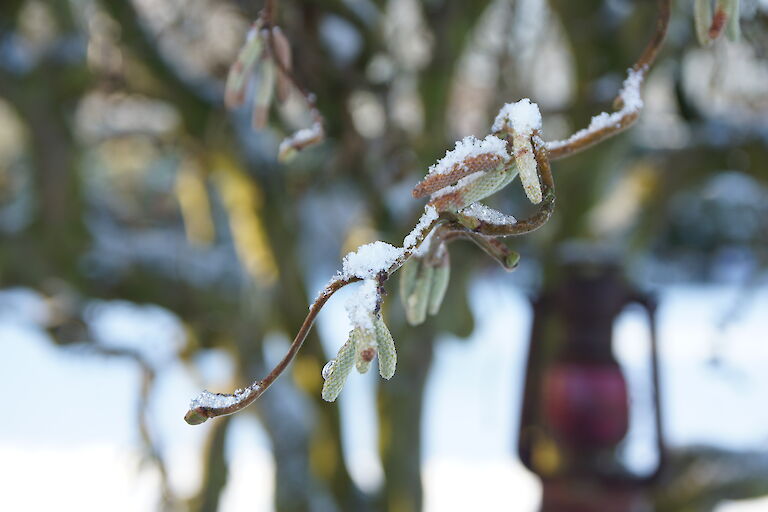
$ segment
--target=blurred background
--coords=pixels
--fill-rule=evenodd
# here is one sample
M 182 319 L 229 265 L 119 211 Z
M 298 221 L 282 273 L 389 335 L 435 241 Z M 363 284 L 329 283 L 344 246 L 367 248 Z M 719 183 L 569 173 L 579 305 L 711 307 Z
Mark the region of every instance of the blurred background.
M 330 301 L 294 364 L 258 402 L 239 414 L 192 427 L 182 421 L 190 399 L 203 389 L 227 393 L 262 375 L 282 356 L 316 293 L 339 267 L 342 254 L 374 239 L 398 245 L 423 210 L 409 192 L 431 164 L 464 135 L 484 136 L 500 105 L 528 96 L 543 109 L 545 139 L 564 138 L 609 105 L 652 31 L 656 3 L 624 0 L 354 0 L 278 1 L 277 21 L 291 42 L 298 81 L 316 94 L 328 138 L 284 166 L 275 161 L 279 140 L 309 122 L 298 93 L 273 112 L 267 130 L 252 131 L 249 106 L 229 113 L 223 106 L 223 80 L 263 2 L 254 0 L 3 0 L 0 7 L 0 394 L 0 479 L 5 510 L 248 511 L 645 510 L 742 512 L 768 509 L 768 327 L 768 2 L 741 0 L 741 41 L 720 40 L 704 49 L 695 40 L 691 1 L 675 1 L 670 33 L 645 87 L 646 108 L 635 128 L 582 154 L 552 164 L 559 199 L 552 221 L 534 234 L 509 241 L 523 255 L 519 269 L 508 275 L 470 244 L 453 244 L 451 285 L 441 312 L 417 328 L 406 325 L 393 278 L 384 312 L 398 347 L 399 367 L 391 382 L 354 374 L 334 405 L 320 400 L 321 369 L 346 338 L 345 289 Z M 510 186 L 491 200 L 491 205 L 522 218 L 530 209 L 519 186 Z M 578 397 L 587 409 L 567 408 Z

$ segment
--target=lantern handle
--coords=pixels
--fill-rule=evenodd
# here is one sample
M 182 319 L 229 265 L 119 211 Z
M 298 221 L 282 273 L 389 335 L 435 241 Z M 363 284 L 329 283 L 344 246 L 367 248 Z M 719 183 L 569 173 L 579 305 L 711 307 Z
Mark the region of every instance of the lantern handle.
M 658 306 L 658 301 L 654 296 L 639 292 L 635 292 L 628 299 L 627 304 L 636 304 L 642 307 L 647 317 L 650 333 L 650 346 L 652 399 L 654 411 L 654 422 L 656 438 L 656 446 L 658 454 L 658 461 L 656 469 L 649 475 L 640 479 L 645 483 L 652 483 L 661 475 L 666 463 L 666 445 L 663 426 L 663 412 L 661 399 L 658 339 L 658 330 L 656 314 Z

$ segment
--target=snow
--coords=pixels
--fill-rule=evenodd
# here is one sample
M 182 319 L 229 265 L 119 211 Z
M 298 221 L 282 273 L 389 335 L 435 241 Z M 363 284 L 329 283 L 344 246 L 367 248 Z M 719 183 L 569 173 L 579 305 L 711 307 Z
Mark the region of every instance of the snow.
M 424 212 L 416 225 L 413 229 L 404 239 L 403 244 L 403 248 L 407 250 L 415 246 L 425 230 L 437 219 L 439 215 L 436 209 L 430 205 L 426 205 L 424 211 Z
M 427 235 L 422 242 L 413 252 L 413 256 L 418 257 L 422 257 L 426 255 L 429 249 L 431 244 L 431 240 L 433 236 L 434 230 L 431 230 Z
M 280 143 L 278 151 L 279 154 L 284 154 L 288 152 L 292 149 L 301 149 L 311 144 L 319 141 L 323 136 L 323 129 L 321 123 L 315 121 L 310 127 L 299 130 L 287 137 Z
M 603 112 L 595 116 L 593 116 L 588 127 L 573 134 L 570 138 L 560 141 L 555 141 L 547 143 L 547 149 L 552 150 L 570 144 L 574 141 L 588 137 L 594 133 L 610 127 L 618 127 L 622 120 L 627 115 L 640 111 L 643 107 L 643 101 L 640 92 L 640 88 L 644 79 L 645 69 L 637 70 L 629 69 L 627 78 L 624 81 L 619 94 L 623 104 L 622 109 L 612 113 Z
M 454 149 L 446 152 L 445 156 L 429 168 L 428 174 L 444 174 L 452 171 L 464 164 L 466 159 L 486 154 L 496 155 L 503 160 L 508 160 L 510 157 L 507 151 L 505 141 L 493 135 L 489 135 L 481 141 L 473 136 L 468 136 L 456 142 Z
M 255 391 L 259 389 L 258 385 L 254 386 L 250 386 L 244 389 L 238 389 L 232 394 L 212 393 L 206 390 L 202 391 L 199 395 L 191 400 L 189 408 L 191 410 L 202 407 L 208 409 L 219 409 L 229 407 L 238 403 L 245 399 Z
M 643 101 L 640 92 L 640 88 L 644 79 L 645 69 L 637 71 L 629 68 L 627 77 L 624 81 L 620 95 L 624 104 L 623 110 L 636 111 L 640 110 L 643 106 Z
M 515 224 L 517 221 L 513 216 L 504 214 L 498 211 L 476 202 L 459 211 L 459 213 L 476 218 L 480 221 L 495 225 L 502 225 Z
M 357 277 L 361 279 L 373 279 L 381 271 L 385 271 L 395 263 L 405 253 L 404 249 L 396 247 L 381 241 L 375 241 L 375 242 L 361 246 L 356 251 L 348 253 L 343 260 L 343 268 L 341 276 L 346 279 L 353 277 Z
M 348 300 L 346 304 L 346 309 L 350 320 L 353 326 L 365 329 L 373 329 L 372 315 L 376 307 L 376 303 L 378 298 L 378 282 L 372 279 L 366 279 L 357 289 Z
M 529 134 L 533 131 L 541 128 L 542 120 L 540 111 L 538 105 L 532 102 L 527 97 L 515 103 L 506 103 L 500 110 L 492 126 L 492 132 L 501 132 L 506 126 L 511 128 L 516 132 L 520 134 Z

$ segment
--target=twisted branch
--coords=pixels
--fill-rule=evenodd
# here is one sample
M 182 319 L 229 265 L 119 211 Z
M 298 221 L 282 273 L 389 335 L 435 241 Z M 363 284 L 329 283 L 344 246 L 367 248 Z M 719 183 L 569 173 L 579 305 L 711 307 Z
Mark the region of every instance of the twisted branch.
M 554 207 L 554 183 L 546 149 L 537 132 L 532 137 L 534 152 L 545 198 L 537 212 L 526 220 L 508 225 L 493 225 L 482 222 L 474 230 L 462 225 L 454 214 L 445 212 L 427 226 L 417 237 L 416 243 L 403 251 L 402 255 L 385 270 L 378 275 L 381 285 L 407 261 L 415 254 L 428 237 L 429 233 L 434 232 L 427 258 L 443 243 L 449 243 L 454 240 L 464 238 L 474 242 L 503 266 L 506 270 L 512 270 L 516 267 L 519 257 L 495 238 L 529 233 L 541 227 L 549 218 Z M 193 405 L 184 417 L 188 424 L 200 424 L 211 418 L 235 413 L 247 407 L 262 395 L 266 390 L 286 369 L 301 348 L 309 333 L 317 316 L 327 301 L 338 291 L 349 284 L 363 280 L 359 277 L 338 275 L 329 282 L 312 304 L 300 328 L 283 359 L 275 366 L 265 378 L 254 381 L 249 387 L 231 394 L 210 394 L 212 404 L 220 401 L 221 405 Z
M 413 256 L 431 233 L 433 240 L 425 257 L 430 258 L 441 245 L 459 239 L 471 240 L 508 270 L 514 270 L 520 257 L 497 239 L 501 237 L 524 235 L 537 229 L 548 221 L 554 209 L 555 201 L 555 189 L 549 161 L 567 156 L 597 143 L 621 131 L 631 125 L 639 116 L 639 108 L 624 112 L 623 95 L 615 101 L 619 116 L 616 123 L 596 130 L 582 130 L 566 141 L 544 143 L 538 131 L 534 131 L 531 137 L 543 198 L 537 211 L 525 220 L 496 225 L 477 218 L 471 227 L 463 223 L 460 214 L 443 212 L 417 235 L 416 243 L 406 247 L 397 259 L 387 268 L 378 273 L 378 278 L 380 286 L 412 256 Z M 307 337 L 317 316 L 328 300 L 340 289 L 354 282 L 361 281 L 361 277 L 338 274 L 325 287 L 311 305 L 308 313 L 283 359 L 275 366 L 265 378 L 255 381 L 249 386 L 232 394 L 214 394 L 206 392 L 193 402 L 184 419 L 191 424 L 199 424 L 210 418 L 232 414 L 245 408 L 258 399 L 285 370 L 297 354 Z M 656 57 L 666 34 L 670 16 L 670 0 L 660 0 L 655 33 L 631 71 L 639 73 L 641 84 L 645 73 Z M 279 69 L 305 97 L 310 108 L 315 112 L 313 96 L 303 90 L 279 60 L 275 59 Z M 262 15 L 266 24 L 271 25 L 274 8 L 273 0 L 269 0 Z M 274 53 L 273 43 L 270 30 L 269 49 Z

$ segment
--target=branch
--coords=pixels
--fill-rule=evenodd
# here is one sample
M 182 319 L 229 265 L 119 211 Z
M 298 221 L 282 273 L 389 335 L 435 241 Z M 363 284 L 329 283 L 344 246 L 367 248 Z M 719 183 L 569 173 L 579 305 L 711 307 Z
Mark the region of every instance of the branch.
M 597 116 L 593 117 L 588 127 L 577 132 L 566 140 L 546 142 L 549 152 L 549 158 L 553 160 L 565 157 L 588 148 L 625 130 L 636 121 L 643 106 L 640 90 L 647 72 L 655 60 L 667 33 L 671 12 L 671 0 L 659 0 L 655 31 L 646 47 L 637 61 L 632 67 L 614 104 L 619 110 L 610 114 L 602 113 Z
M 276 365 L 264 379 L 257 380 L 243 390 L 237 390 L 231 394 L 211 393 L 205 390 L 191 402 L 189 411 L 185 414 L 185 422 L 194 425 L 202 423 L 209 418 L 232 414 L 241 410 L 248 406 L 261 396 L 266 390 L 286 369 L 301 348 L 309 333 L 317 316 L 327 301 L 339 290 L 349 284 L 363 280 L 368 276 L 340 273 L 326 285 L 312 304 L 300 328 L 283 359 Z M 435 216 L 427 223 L 419 223 L 406 239 L 398 257 L 385 268 L 370 270 L 370 274 L 377 275 L 382 284 L 414 254 L 425 240 L 428 233 L 446 221 Z
M 543 188 L 544 199 L 538 211 L 526 220 L 507 225 L 497 225 L 481 222 L 472 228 L 463 225 L 453 213 L 443 212 L 439 217 L 431 206 L 425 207 L 425 213 L 415 228 L 404 240 L 404 246 L 396 258 L 384 268 L 367 269 L 366 274 L 352 273 L 347 269 L 332 279 L 316 298 L 286 354 L 264 379 L 257 380 L 247 387 L 230 394 L 203 392 L 191 402 L 189 410 L 184 420 L 193 425 L 203 423 L 209 418 L 232 414 L 241 410 L 253 403 L 285 371 L 304 343 L 317 316 L 328 300 L 339 290 L 349 284 L 369 278 L 373 275 L 377 276 L 381 285 L 412 256 L 417 253 L 429 234 L 434 232 L 434 241 L 428 241 L 430 254 L 444 243 L 460 238 L 468 238 L 478 245 L 508 270 L 514 269 L 520 257 L 492 238 L 530 233 L 548 221 L 554 207 L 554 184 L 545 146 L 537 130 L 531 137 L 538 170 Z
M 578 132 L 566 141 L 546 143 L 541 139 L 539 129 L 541 122 L 538 107 L 527 100 L 505 106 L 494 124 L 494 134 L 508 133 L 512 138 L 501 139 L 492 134 L 481 142 L 471 137 L 462 141 L 432 168 L 416 194 L 432 192 L 432 198 L 416 226 L 404 240 L 402 249 L 379 241 L 363 246 L 345 257 L 343 271 L 336 275 L 313 302 L 287 353 L 265 378 L 231 394 L 216 394 L 204 391 L 192 401 L 184 419 L 190 424 L 200 424 L 213 417 L 232 414 L 250 405 L 284 372 L 303 344 L 319 312 L 334 293 L 350 283 L 364 280 L 373 287 L 376 305 L 364 313 L 375 325 L 361 328 L 361 323 L 350 333 L 350 339 L 339 351 L 338 360 L 332 360 L 323 372 L 326 379 L 323 397 L 332 401 L 337 395 L 356 357 L 354 351 L 362 344 L 369 343 L 370 336 L 382 337 L 381 328 L 391 344 L 391 336 L 379 317 L 383 283 L 414 254 L 428 267 L 424 275 L 411 273 L 413 293 L 423 309 L 425 297 L 432 303 L 431 288 L 438 288 L 440 300 L 447 284 L 447 272 L 440 273 L 439 286 L 431 281 L 438 279 L 432 267 L 448 242 L 462 238 L 471 240 L 508 270 L 516 268 L 519 256 L 495 238 L 528 234 L 546 223 L 555 208 L 555 189 L 549 161 L 554 158 L 561 158 L 594 144 L 624 129 L 637 119 L 642 103 L 639 92 L 646 71 L 655 59 L 666 33 L 670 14 L 670 0 L 659 0 L 659 12 L 654 36 L 631 70 L 616 103 L 618 112 L 596 116 L 587 129 Z M 522 221 L 491 210 L 474 202 L 502 189 L 518 172 L 529 199 L 540 206 L 534 214 Z M 280 59 L 275 58 L 278 68 L 297 90 L 302 91 Z M 268 29 L 272 25 L 272 1 L 261 17 Z M 271 28 L 266 43 L 273 56 L 277 54 Z M 310 108 L 314 105 L 312 95 L 304 93 Z M 479 207 L 480 216 L 467 211 Z M 511 147 L 513 151 L 511 158 L 506 150 Z M 325 388 L 331 386 L 327 398 Z M 426 250 L 419 249 L 426 242 Z
M 477 219 L 468 226 L 459 212 L 455 218 L 454 222 L 447 226 L 448 229 L 460 232 L 467 232 L 492 237 L 520 236 L 534 231 L 546 223 L 554 210 L 555 200 L 554 182 L 549 162 L 550 158 L 545 144 L 539 136 L 539 132 L 535 131 L 531 138 L 537 170 L 542 187 L 543 199 L 537 212 L 527 219 L 507 224 L 496 224 Z

